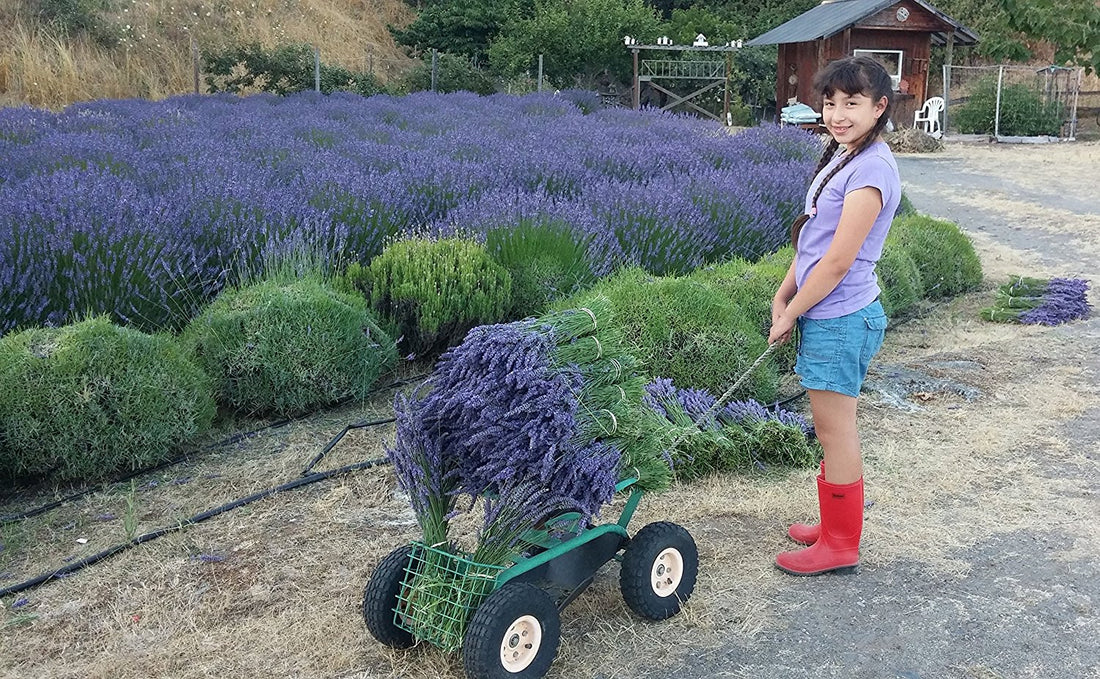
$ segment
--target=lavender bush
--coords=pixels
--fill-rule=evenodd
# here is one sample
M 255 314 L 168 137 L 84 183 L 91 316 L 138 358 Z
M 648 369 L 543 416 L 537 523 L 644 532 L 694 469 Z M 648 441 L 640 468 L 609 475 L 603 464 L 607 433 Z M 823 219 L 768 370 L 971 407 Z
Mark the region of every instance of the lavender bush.
M 100 315 L 57 329 L 36 327 L 0 337 L 0 456 L 0 482 L 48 477 L 62 481 L 104 479 L 117 472 L 145 468 L 169 459 L 180 444 L 190 441 L 210 428 L 216 410 L 210 381 L 170 337 L 147 335 L 134 329 L 118 327 Z
M 1089 282 L 1083 279 L 1067 278 L 1055 278 L 1048 280 L 1013 276 L 1008 283 L 999 288 L 995 305 L 982 310 L 981 315 L 988 320 L 1003 322 L 1017 322 L 1027 324 L 1057 325 L 1088 316 L 1091 308 L 1087 298 Z
M 397 363 L 393 340 L 381 330 L 361 297 L 339 293 L 315 278 L 266 280 L 225 291 L 184 329 L 180 340 L 214 382 L 217 401 L 240 413 L 298 416 L 349 398 L 364 399 L 380 375 Z
M 790 217 L 797 211 L 815 152 L 813 139 L 797 130 L 766 128 L 735 136 L 698 120 L 666 114 L 608 109 L 587 114 L 563 97 L 415 93 L 406 97 L 307 94 L 286 97 L 182 96 L 160 101 L 102 101 L 73 105 L 61 113 L 13 107 L 0 114 L 0 333 L 28 325 L 58 325 L 86 311 L 109 313 L 116 321 L 149 329 L 182 326 L 212 296 L 290 245 L 324 253 L 334 270 L 351 261 L 368 262 L 389 238 L 422 230 L 478 235 L 529 218 L 566 223 L 586 249 L 592 270 L 600 275 L 623 263 L 639 264 L 659 273 L 680 271 L 730 255 L 754 256 L 784 243 Z

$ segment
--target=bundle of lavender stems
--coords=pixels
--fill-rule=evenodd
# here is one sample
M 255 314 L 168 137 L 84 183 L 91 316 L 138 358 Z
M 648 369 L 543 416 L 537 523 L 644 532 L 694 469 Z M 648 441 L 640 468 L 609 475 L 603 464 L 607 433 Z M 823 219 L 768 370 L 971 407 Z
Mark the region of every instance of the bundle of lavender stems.
M 820 451 L 814 443 L 813 426 L 801 415 L 778 406 L 769 408 L 754 400 L 733 401 L 720 404 L 717 397 L 703 389 L 678 388 L 668 378 L 658 378 L 646 385 L 646 403 L 662 417 L 680 429 L 683 442 L 677 446 L 677 478 L 689 478 L 715 472 L 766 468 L 772 464 L 799 466 L 813 466 L 820 458 Z
M 1091 308 L 1087 298 L 1089 284 L 1088 280 L 1073 278 L 1053 278 L 1048 280 L 1017 276 L 1012 276 L 1007 284 L 1000 286 L 995 304 L 982 310 L 981 315 L 986 320 L 1001 322 L 1016 322 L 1026 324 L 1039 324 L 1052 326 L 1087 317 Z
M 473 328 L 462 344 L 443 354 L 430 377 L 410 394 L 400 394 L 395 398 L 396 438 L 387 451 L 402 489 L 408 493 L 426 544 L 450 551 L 454 545 L 449 523 L 459 514 L 480 505 L 485 512 L 470 558 L 478 563 L 503 565 L 515 560 L 525 547 L 522 537 L 556 514 L 579 513 L 583 526 L 611 500 L 620 479 L 635 478 L 638 486 L 651 491 L 669 486 L 672 474 L 666 449 L 672 428 L 643 403 L 646 381 L 639 373 L 637 360 L 623 349 L 621 338 L 611 324 L 609 302 L 597 298 L 585 308 L 551 313 L 536 319 Z

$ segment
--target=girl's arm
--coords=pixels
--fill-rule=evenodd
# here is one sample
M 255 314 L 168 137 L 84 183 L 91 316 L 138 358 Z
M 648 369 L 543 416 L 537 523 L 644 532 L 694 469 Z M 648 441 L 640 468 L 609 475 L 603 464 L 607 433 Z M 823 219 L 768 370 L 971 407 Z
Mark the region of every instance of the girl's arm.
M 771 321 L 773 326 L 775 326 L 791 300 L 797 292 L 796 273 L 797 255 L 793 260 L 782 282 L 773 298 Z M 789 330 L 785 335 L 775 340 L 770 340 L 770 343 L 778 340 L 781 344 L 789 339 L 790 334 Z
M 773 324 L 769 339 L 769 343 L 777 341 L 783 336 L 788 336 L 798 317 L 814 306 L 832 292 L 848 272 L 882 208 L 882 196 L 878 188 L 864 187 L 848 193 L 845 197 L 841 217 L 832 242 L 827 252 L 813 269 L 804 284 L 790 300 Z

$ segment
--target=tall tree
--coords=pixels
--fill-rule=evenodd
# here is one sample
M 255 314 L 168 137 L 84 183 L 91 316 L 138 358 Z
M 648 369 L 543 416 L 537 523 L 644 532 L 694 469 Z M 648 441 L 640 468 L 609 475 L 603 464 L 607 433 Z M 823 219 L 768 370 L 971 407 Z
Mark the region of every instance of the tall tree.
M 521 3 L 504 0 L 438 0 L 424 6 L 416 20 L 404 29 L 390 28 L 396 42 L 415 51 L 424 51 L 434 48 L 450 54 L 465 56 L 477 63 L 486 63 L 489 45 Z
M 630 77 L 630 54 L 623 44 L 623 36 L 630 35 L 640 40 L 654 40 L 659 34 L 659 21 L 654 9 L 642 0 L 539 0 L 530 14 L 516 15 L 497 36 L 490 49 L 490 63 L 496 71 L 508 76 L 532 71 L 540 53 L 544 56 L 544 72 L 549 81 L 559 87 L 592 86 L 599 76 L 606 73 L 621 81 Z
M 1100 0 L 1076 0 L 1001 0 L 1009 15 L 1011 25 L 1030 36 L 1050 42 L 1056 48 L 1056 59 L 1060 62 L 1073 62 L 1084 66 L 1091 72 L 1100 72 Z

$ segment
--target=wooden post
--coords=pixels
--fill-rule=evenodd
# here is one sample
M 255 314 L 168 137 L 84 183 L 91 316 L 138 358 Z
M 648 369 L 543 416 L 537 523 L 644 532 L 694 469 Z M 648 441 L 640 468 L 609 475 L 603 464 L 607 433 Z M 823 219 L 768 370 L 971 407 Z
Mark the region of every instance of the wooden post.
M 539 53 L 538 64 L 538 72 L 537 87 L 537 91 L 541 93 L 543 85 L 544 63 L 544 55 Z
M 191 40 L 191 46 L 193 66 L 193 76 L 194 94 L 200 94 L 200 59 L 199 50 L 193 37 Z
M 724 85 L 724 96 L 723 123 L 728 126 L 732 126 L 732 119 L 730 113 L 730 77 L 732 69 L 733 52 L 727 52 Z
M 640 110 L 640 92 L 639 69 L 639 49 L 632 49 L 633 63 L 633 110 Z
M 319 47 L 315 47 L 314 50 L 315 71 L 314 69 L 315 83 L 315 91 L 320 93 L 321 89 L 320 84 L 320 52 Z
M 437 69 L 438 61 L 438 52 L 436 48 L 432 48 L 431 80 L 431 91 L 436 92 Z
M 951 30 L 947 35 L 946 51 L 945 55 L 944 72 L 944 82 L 943 86 L 944 90 L 943 99 L 944 97 L 943 125 L 942 130 L 943 136 L 947 136 L 948 124 L 948 119 L 950 103 L 950 78 L 952 69 L 953 47 L 955 39 L 955 31 Z M 919 105 L 924 105 L 921 101 Z

